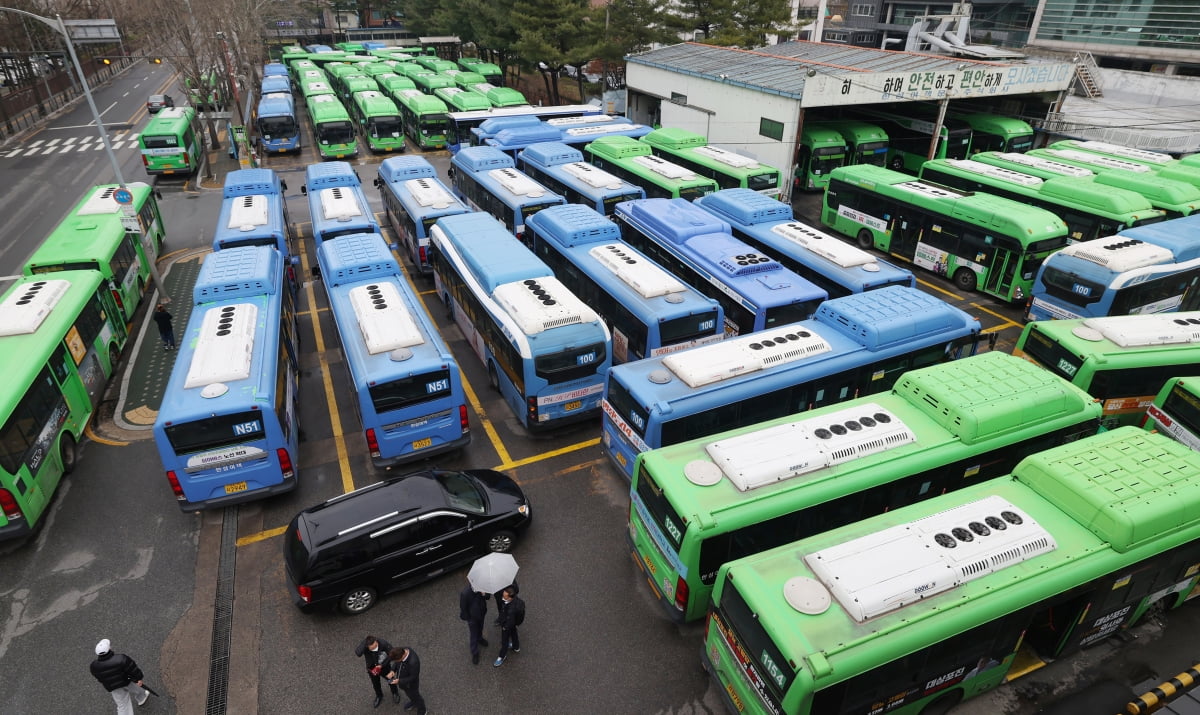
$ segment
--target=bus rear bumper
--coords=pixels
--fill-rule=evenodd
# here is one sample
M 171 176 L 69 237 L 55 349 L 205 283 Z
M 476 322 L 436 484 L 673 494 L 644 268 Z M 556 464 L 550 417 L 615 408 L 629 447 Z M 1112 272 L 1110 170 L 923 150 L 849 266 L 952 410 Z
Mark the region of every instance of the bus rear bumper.
M 24 518 L 17 520 L 11 520 L 6 526 L 0 527 L 0 541 L 19 539 L 29 536 L 34 530 Z
M 292 491 L 296 486 L 298 480 L 295 476 L 273 486 L 250 491 L 240 492 L 232 495 L 195 502 L 185 500 L 177 502 L 184 513 L 191 513 L 206 510 L 216 509 L 256 500 L 262 499 Z
M 700 656 L 701 664 L 713 682 L 717 687 L 720 697 L 726 708 L 726 712 L 731 713 L 739 713 L 745 711 L 745 706 L 739 707 L 733 698 L 729 690 L 719 676 L 714 665 L 710 660 L 706 649 L 702 648 Z
M 596 420 L 603 414 L 598 407 L 593 409 L 582 411 L 578 413 L 554 419 L 544 422 L 530 423 L 525 426 L 530 433 L 541 434 L 552 432 L 558 428 L 592 420 Z
M 626 542 L 629 547 L 630 557 L 641 572 L 657 602 L 662 609 L 664 614 L 672 622 L 681 625 L 685 623 L 684 613 L 674 606 L 673 601 L 669 600 L 655 582 L 653 575 L 639 554 L 631 534 L 627 530 L 626 537 Z
M 372 465 L 378 469 L 390 469 L 408 463 L 420 461 L 438 455 L 465 448 L 471 440 L 471 432 L 466 432 L 460 438 L 433 448 L 407 453 L 393 457 L 385 458 L 372 458 Z

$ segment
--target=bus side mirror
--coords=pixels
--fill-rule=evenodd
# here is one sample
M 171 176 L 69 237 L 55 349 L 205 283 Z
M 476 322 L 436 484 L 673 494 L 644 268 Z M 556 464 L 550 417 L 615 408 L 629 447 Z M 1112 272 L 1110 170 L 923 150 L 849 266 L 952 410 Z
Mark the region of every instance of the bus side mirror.
M 373 181 L 373 185 L 377 188 L 381 186 L 383 182 L 380 178 L 376 177 Z
M 317 265 L 313 265 L 310 270 L 311 275 L 314 280 L 319 280 L 321 276 L 320 271 L 320 267 Z
M 296 266 L 300 265 L 300 260 L 298 255 L 290 255 L 288 261 L 291 266 Z
M 988 336 L 988 347 L 989 351 L 994 350 L 998 339 L 998 332 L 991 332 Z
M 300 188 L 300 190 L 301 194 L 306 196 L 307 194 L 306 184 L 302 184 Z
M 156 189 L 154 193 L 157 200 L 162 200 L 163 198 L 162 192 Z
M 288 189 L 287 182 L 281 179 L 280 183 L 281 185 L 281 191 L 286 192 Z
M 388 245 L 389 249 L 394 252 L 398 252 L 400 247 L 398 243 L 391 243 L 389 244 Z

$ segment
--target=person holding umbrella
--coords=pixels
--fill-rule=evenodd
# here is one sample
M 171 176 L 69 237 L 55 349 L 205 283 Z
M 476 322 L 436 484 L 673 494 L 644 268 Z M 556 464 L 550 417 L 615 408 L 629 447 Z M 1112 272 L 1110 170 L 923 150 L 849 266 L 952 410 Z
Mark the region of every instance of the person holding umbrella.
M 127 655 L 113 653 L 109 639 L 102 639 L 95 647 L 96 660 L 91 663 L 90 672 L 111 695 L 117 707 L 117 715 L 133 715 L 132 698 L 136 698 L 138 706 L 144 705 L 151 692 L 143 686 L 143 673 L 135 661 Z
M 460 619 L 466 621 L 469 629 L 469 647 L 473 664 L 478 665 L 480 658 L 480 646 L 486 647 L 489 643 L 482 634 L 486 616 L 489 594 L 477 591 L 469 582 L 460 593 Z

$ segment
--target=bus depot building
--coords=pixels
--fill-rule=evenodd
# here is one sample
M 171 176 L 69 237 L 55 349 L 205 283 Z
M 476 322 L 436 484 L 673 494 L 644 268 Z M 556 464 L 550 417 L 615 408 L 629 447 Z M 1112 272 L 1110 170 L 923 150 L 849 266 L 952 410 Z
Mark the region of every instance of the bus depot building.
M 904 132 L 880 120 L 878 112 L 936 123 L 937 130 L 954 115 L 986 114 L 1023 119 L 1036 127 L 1049 113 L 1058 110 L 1076 75 L 1072 62 L 1032 60 L 986 61 L 795 40 L 749 51 L 687 42 L 627 57 L 627 116 L 635 122 L 687 130 L 707 136 L 709 144 L 733 150 L 791 174 L 804 161 L 802 139 L 806 124 L 855 120 L 877 124 L 891 135 Z M 929 144 L 934 127 L 924 127 L 921 141 Z

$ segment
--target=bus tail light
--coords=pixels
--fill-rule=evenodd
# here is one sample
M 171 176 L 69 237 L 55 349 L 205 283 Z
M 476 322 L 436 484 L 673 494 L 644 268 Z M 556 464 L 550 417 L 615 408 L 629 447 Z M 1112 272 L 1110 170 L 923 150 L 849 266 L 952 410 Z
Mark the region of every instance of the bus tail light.
M 312 599 L 312 591 L 311 587 L 301 585 L 297 585 L 297 592 L 300 598 L 306 603 L 311 603 Z
M 294 471 L 292 461 L 288 452 L 285 448 L 276 448 L 280 468 L 283 478 L 287 479 L 294 477 Z
M 529 397 L 527 400 L 527 412 L 528 422 L 535 425 L 538 421 L 538 409 L 536 397 Z
M 150 162 L 147 155 L 143 154 L 141 158 L 145 167 L 149 167 Z
M 117 306 L 119 315 L 124 315 L 125 311 L 123 303 L 123 300 L 119 291 L 113 288 L 110 292 Z
M 178 501 L 183 501 L 186 499 L 180 483 L 176 475 L 175 471 L 169 469 L 166 473 L 166 477 L 171 488 L 175 496 Z
M 459 408 L 459 416 L 461 432 L 465 434 L 469 432 L 469 424 L 467 406 L 463 403 Z
M 689 588 L 685 579 L 681 576 L 677 580 L 675 592 L 674 603 L 675 607 L 682 612 L 686 612 L 688 603 L 689 592 Z
M 183 154 L 183 165 L 186 167 L 190 166 L 190 157 L 189 153 L 185 151 Z
M 376 458 L 380 457 L 381 454 L 378 440 L 374 429 L 370 428 L 365 431 L 365 436 L 371 457 Z
M 427 247 L 425 246 L 419 246 L 418 249 L 419 265 L 428 265 Z
M 6 489 L 0 489 L 0 510 L 2 510 L 5 516 L 10 522 L 22 518 L 23 515 L 18 504 L 10 491 Z

